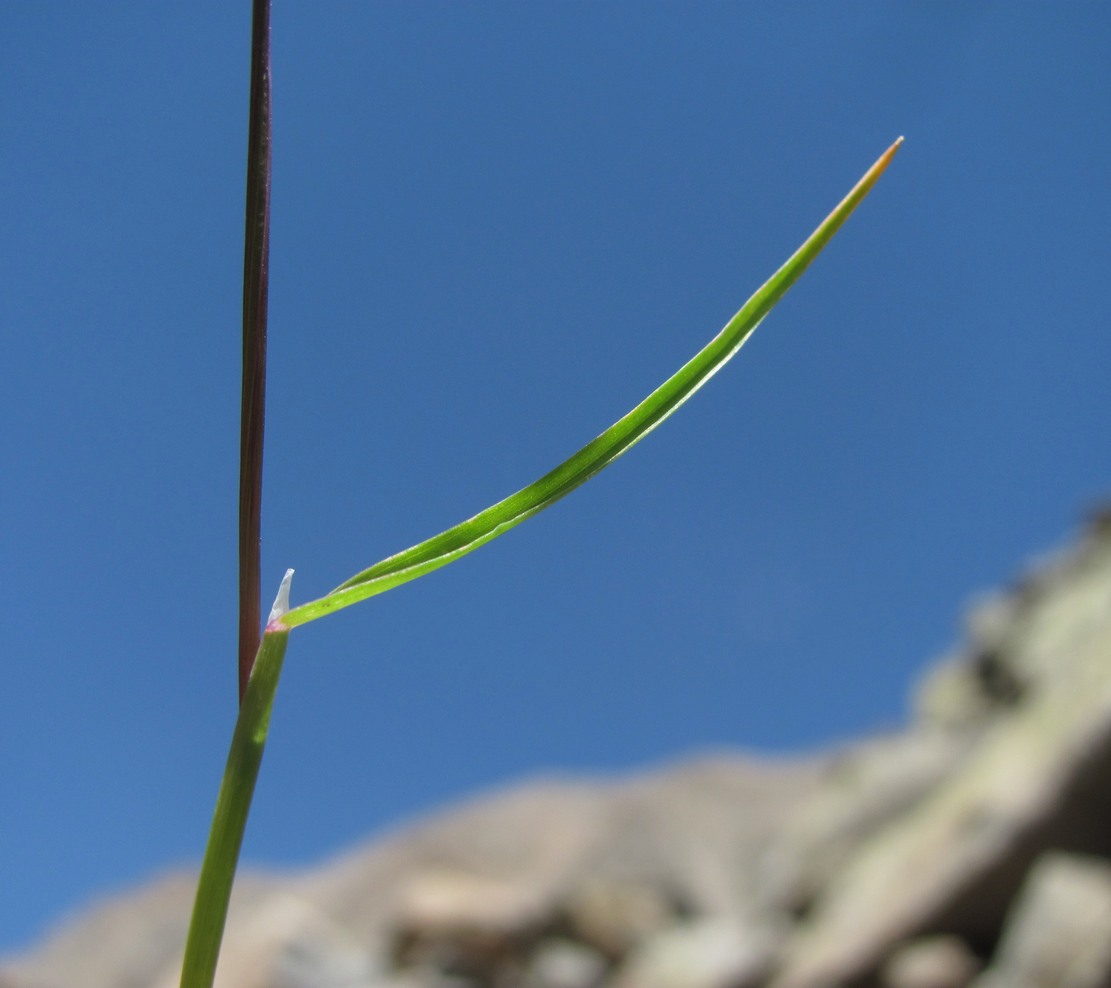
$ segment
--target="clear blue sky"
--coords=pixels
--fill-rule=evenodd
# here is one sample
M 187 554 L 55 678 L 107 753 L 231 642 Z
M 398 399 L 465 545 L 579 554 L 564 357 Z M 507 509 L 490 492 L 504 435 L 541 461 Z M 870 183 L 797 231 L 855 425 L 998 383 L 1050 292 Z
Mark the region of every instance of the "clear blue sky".
M 615 772 L 723 745 L 781 754 L 899 725 L 914 678 L 957 637 L 964 601 L 1013 577 L 1034 554 L 1062 541 L 1110 490 L 1111 6 L 1104 4 L 787 3 L 389 4 L 352 2 L 276 4 L 270 411 L 264 499 L 264 581 L 269 599 L 288 565 L 299 602 L 524 485 L 608 425 L 702 345 L 901 133 L 907 143 L 871 198 L 735 361 L 663 428 L 587 488 L 463 562 L 293 635 L 245 850 L 247 862 L 298 866 L 469 792 L 544 771 Z M 238 367 L 249 3 L 4 4 L 0 12 L 0 324 L 3 334 L 3 690 L 0 694 L 0 950 L 18 947 L 89 897 L 200 857 L 234 716 Z

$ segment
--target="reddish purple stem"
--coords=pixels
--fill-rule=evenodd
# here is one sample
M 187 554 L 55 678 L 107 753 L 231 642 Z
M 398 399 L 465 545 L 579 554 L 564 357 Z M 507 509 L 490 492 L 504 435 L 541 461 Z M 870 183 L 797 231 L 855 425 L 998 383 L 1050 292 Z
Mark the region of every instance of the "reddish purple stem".
M 260 642 L 260 529 L 265 401 L 271 154 L 270 0 L 254 0 L 253 6 L 244 270 L 242 390 L 239 511 L 239 637 L 238 680 L 241 703 Z

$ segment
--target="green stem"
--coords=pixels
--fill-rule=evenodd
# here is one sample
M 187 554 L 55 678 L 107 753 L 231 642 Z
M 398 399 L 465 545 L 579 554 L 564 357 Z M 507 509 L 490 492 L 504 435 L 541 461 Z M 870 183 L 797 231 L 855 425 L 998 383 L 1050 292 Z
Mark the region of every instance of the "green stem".
M 212 988 L 229 902 L 246 823 L 266 741 L 271 712 L 290 632 L 278 619 L 271 621 L 262 637 L 246 692 L 241 705 L 219 794 L 204 858 L 186 944 L 180 986 L 184 988 Z

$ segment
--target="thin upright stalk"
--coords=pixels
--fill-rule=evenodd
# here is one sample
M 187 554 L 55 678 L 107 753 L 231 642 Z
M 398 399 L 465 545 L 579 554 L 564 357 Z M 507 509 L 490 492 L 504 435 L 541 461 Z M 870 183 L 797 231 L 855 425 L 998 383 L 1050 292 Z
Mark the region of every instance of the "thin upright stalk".
M 265 403 L 271 154 L 270 0 L 254 0 L 253 7 L 244 268 L 242 388 L 239 509 L 239 613 L 238 694 L 242 705 L 254 659 L 260 643 L 260 529 Z

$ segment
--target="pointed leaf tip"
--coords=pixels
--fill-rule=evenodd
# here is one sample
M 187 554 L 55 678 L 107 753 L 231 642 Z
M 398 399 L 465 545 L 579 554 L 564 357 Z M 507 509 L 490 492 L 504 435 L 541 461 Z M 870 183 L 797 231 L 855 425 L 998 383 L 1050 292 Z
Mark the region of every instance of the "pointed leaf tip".
M 293 568 L 288 568 L 282 580 L 276 597 L 268 618 L 267 627 L 281 620 L 290 610 L 290 603 L 289 599 L 291 583 L 294 572 Z
M 884 168 L 891 160 L 904 142 L 905 137 L 900 135 L 881 157 L 880 162 Z

